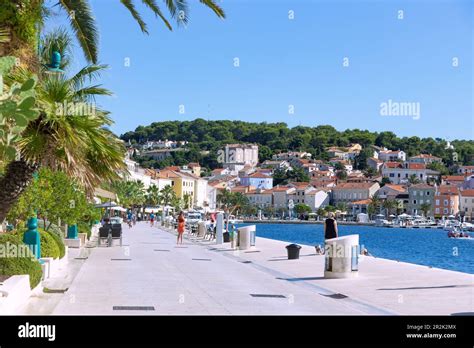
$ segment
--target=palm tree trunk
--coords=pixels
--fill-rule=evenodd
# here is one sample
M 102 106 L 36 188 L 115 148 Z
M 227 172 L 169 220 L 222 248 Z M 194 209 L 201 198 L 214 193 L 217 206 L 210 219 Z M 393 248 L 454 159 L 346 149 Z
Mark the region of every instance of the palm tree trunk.
M 38 167 L 36 164 L 32 164 L 22 159 L 10 162 L 7 166 L 4 175 L 0 180 L 0 222 L 4 221 L 9 211 L 17 201 L 22 192 L 25 190 L 31 181 L 34 173 Z

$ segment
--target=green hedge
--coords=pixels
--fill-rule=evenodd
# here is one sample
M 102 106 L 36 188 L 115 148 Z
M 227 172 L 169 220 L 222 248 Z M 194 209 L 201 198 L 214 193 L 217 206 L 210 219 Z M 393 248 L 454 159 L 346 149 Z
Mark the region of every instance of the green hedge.
M 34 257 L 32 253 L 29 250 L 26 257 L 5 257 L 9 255 L 0 255 L 0 274 L 8 276 L 19 275 L 29 275 L 30 284 L 31 290 L 40 283 L 42 275 L 42 269 L 40 264 Z M 4 246 L 0 248 L 8 253 L 8 247 L 7 243 L 11 245 L 23 245 L 22 240 L 16 235 L 7 233 L 9 234 L 0 234 L 0 244 Z
M 89 223 L 84 222 L 80 222 L 76 225 L 78 225 L 78 229 L 79 233 L 85 233 L 87 234 L 87 238 L 90 239 L 91 233 L 91 228 Z
M 45 233 L 47 233 L 53 238 L 57 245 L 59 250 L 59 258 L 62 259 L 65 255 L 65 245 L 63 240 L 61 236 L 54 232 L 54 231 L 49 230 Z
M 51 257 L 55 259 L 60 257 L 60 252 L 58 244 L 56 240 L 52 237 L 50 233 L 45 231 L 45 230 L 38 228 L 39 234 L 40 232 L 41 253 L 41 257 Z

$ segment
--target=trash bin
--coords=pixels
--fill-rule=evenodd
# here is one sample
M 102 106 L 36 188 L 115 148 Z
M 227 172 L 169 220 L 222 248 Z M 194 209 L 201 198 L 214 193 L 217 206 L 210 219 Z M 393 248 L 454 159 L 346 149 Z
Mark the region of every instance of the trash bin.
M 224 232 L 223 235 L 223 242 L 225 243 L 230 242 L 230 233 L 228 232 Z
M 239 249 L 241 250 L 245 250 L 250 248 L 251 246 L 251 234 L 252 230 L 255 230 L 255 225 L 250 225 L 252 226 L 246 226 L 238 228 L 238 239 Z
M 204 237 L 206 233 L 206 223 L 204 221 L 200 221 L 199 223 L 198 221 L 198 228 L 197 237 Z
M 325 261 L 324 278 L 350 278 L 358 276 L 358 258 L 360 250 L 359 241 L 359 235 L 350 235 L 341 237 L 325 240 Z
M 287 251 L 288 255 L 288 259 L 299 259 L 299 255 L 301 247 L 300 245 L 295 244 L 291 244 L 286 246 Z

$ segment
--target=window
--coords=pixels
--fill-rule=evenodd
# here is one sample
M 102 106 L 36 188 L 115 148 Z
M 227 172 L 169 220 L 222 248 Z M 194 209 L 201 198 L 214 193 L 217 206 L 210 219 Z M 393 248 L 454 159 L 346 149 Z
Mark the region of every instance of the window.
M 394 173 L 391 173 L 390 172 L 389 177 L 393 178 L 394 177 Z
M 399 174 L 398 172 L 398 178 L 402 177 L 401 176 L 400 172 Z
M 438 205 L 440 204 L 440 200 L 438 199 L 436 199 L 435 204 Z
M 439 208 L 436 208 L 435 210 L 436 214 L 439 214 Z
M 413 200 L 413 204 L 415 204 L 416 206 L 417 202 L 416 200 L 415 200 Z
M 417 190 L 413 191 L 413 195 L 416 196 L 417 195 L 417 191 L 415 191 Z
M 446 208 L 444 208 L 444 214 L 448 214 L 448 209 Z
M 420 200 L 419 204 L 423 204 L 423 200 Z
M 426 195 L 429 196 L 430 194 L 430 192 L 428 191 L 426 191 Z
M 447 199 L 444 200 L 444 205 L 447 206 L 449 204 Z

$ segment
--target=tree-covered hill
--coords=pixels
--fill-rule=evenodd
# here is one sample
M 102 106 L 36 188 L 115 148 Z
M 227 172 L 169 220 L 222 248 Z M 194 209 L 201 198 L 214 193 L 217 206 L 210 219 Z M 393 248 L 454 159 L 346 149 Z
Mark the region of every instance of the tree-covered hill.
M 209 168 L 213 168 L 217 166 L 215 159 L 216 151 L 225 144 L 242 142 L 259 144 L 260 161 L 271 158 L 272 154 L 291 150 L 306 151 L 312 153 L 315 159 L 328 159 L 325 150 L 328 146 L 346 146 L 352 143 L 358 143 L 365 147 L 373 145 L 402 150 L 410 156 L 422 153 L 428 153 L 443 158 L 444 163 L 449 166 L 456 164 L 474 164 L 474 140 L 458 140 L 450 141 L 455 150 L 446 149 L 447 142 L 439 138 L 399 137 L 391 131 L 377 132 L 356 129 L 340 131 L 329 125 L 322 125 L 315 127 L 300 126 L 289 128 L 286 123 L 256 123 L 225 120 L 209 121 L 202 119 L 196 119 L 192 121 L 173 121 L 155 122 L 148 126 L 138 126 L 135 131 L 131 131 L 121 135 L 122 139 L 133 144 L 147 141 L 165 139 L 189 142 L 188 151 L 179 153 L 176 160 L 170 158 L 169 163 L 178 165 L 187 161 L 199 161 Z M 210 151 L 209 155 L 201 155 L 202 150 Z M 457 153 L 458 162 L 454 153 Z

